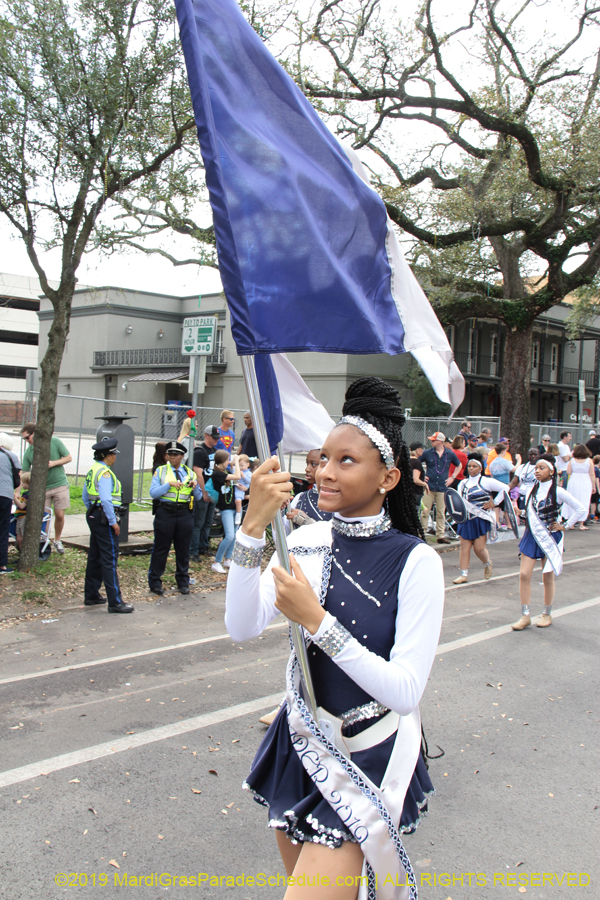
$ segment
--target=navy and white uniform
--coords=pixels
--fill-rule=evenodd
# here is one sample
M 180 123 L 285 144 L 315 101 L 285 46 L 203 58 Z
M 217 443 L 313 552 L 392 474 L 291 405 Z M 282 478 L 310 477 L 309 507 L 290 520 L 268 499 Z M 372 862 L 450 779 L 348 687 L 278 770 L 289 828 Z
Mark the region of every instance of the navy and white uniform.
M 85 576 L 84 601 L 87 606 L 104 601 L 100 594 L 101 586 L 104 582 L 109 608 L 128 607 L 123 601 L 117 569 L 119 553 L 119 539 L 112 526 L 118 523 L 115 507 L 121 504 L 121 485 L 111 469 L 101 461 L 95 461 L 87 474 L 82 491 L 82 499 L 86 509 L 86 519 L 90 532 L 90 542 Z
M 299 510 L 303 512 L 312 519 L 316 521 L 329 521 L 332 517 L 332 513 L 321 510 L 318 506 L 318 502 L 319 492 L 315 483 L 311 488 L 296 495 L 291 501 L 290 508 Z
M 569 528 L 577 522 L 585 508 L 576 498 L 561 487 L 557 485 L 556 494 L 556 505 L 552 504 L 549 495 L 552 479 L 545 482 L 536 482 L 538 489 L 534 498 L 530 501 L 529 496 L 535 488 L 535 484 L 528 489 L 526 499 L 526 507 L 529 502 L 535 502 L 539 517 L 550 533 L 557 545 L 562 537 L 562 531 L 550 531 L 551 526 L 559 518 L 561 505 L 566 502 L 573 512 L 564 527 Z M 522 554 L 533 559 L 542 559 L 545 555 L 535 540 L 525 519 L 526 523 L 525 533 L 519 544 L 519 549 Z
M 463 498 L 481 509 L 491 498 L 492 493 L 496 491 L 495 505 L 499 505 L 505 496 L 505 485 L 496 479 L 483 475 L 466 477 L 459 485 L 458 491 Z M 487 534 L 491 529 L 490 522 L 469 513 L 467 521 L 457 525 L 457 532 L 460 537 L 472 541 L 483 535 Z
M 354 636 L 332 659 L 314 643 L 308 645 L 308 657 L 318 705 L 348 722 L 342 733 L 346 738 L 359 734 L 391 710 L 405 716 L 416 710 L 431 668 L 440 631 L 444 593 L 442 563 L 438 554 L 421 540 L 391 528 L 383 515 L 359 519 L 343 519 L 336 514 L 332 521 L 297 530 L 291 537 L 291 549 L 300 565 L 312 549 L 325 549 L 323 570 L 317 572 L 317 579 L 323 578 L 325 618 L 314 637 L 318 640 L 335 618 Z M 245 786 L 252 791 L 257 801 L 269 808 L 269 826 L 284 831 L 290 838 L 336 847 L 353 836 L 308 775 L 292 743 L 284 704 L 260 745 Z M 259 568 L 245 569 L 233 563 L 228 580 L 225 624 L 235 641 L 256 637 L 277 614 L 274 583 L 269 567 L 261 577 Z M 405 796 L 399 829 L 406 832 L 414 831 L 434 789 L 420 753 Z M 381 785 L 395 742 L 395 733 L 378 744 L 352 754 L 351 759 L 375 784 Z M 237 541 L 248 549 L 263 546 L 264 541 L 238 532 Z M 354 523 L 360 525 L 358 534 L 343 530 Z

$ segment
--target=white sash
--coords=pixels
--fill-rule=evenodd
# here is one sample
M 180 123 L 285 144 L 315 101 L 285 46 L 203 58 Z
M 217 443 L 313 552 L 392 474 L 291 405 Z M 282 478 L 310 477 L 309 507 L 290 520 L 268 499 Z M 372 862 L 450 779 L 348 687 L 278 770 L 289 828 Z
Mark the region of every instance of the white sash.
M 400 717 L 394 746 L 380 788 L 371 782 L 324 733 L 323 726 L 331 736 L 336 728 L 327 728 L 326 711 L 319 709 L 320 727 L 312 718 L 301 696 L 299 664 L 292 650 L 286 675 L 288 722 L 292 743 L 305 769 L 324 798 L 336 812 L 360 844 L 365 858 L 362 872 L 365 882 L 360 886 L 358 900 L 409 900 L 417 900 L 416 880 L 398 830 L 406 793 L 416 766 L 421 746 L 420 717 L 418 707 L 408 715 Z M 313 589 L 323 604 L 328 584 L 332 537 L 330 522 L 319 522 L 309 529 L 300 529 L 288 538 L 289 549 L 296 557 Z M 371 884 L 367 887 L 367 875 Z
M 359 889 L 358 900 L 375 897 L 379 900 L 417 900 L 416 879 L 395 823 L 399 823 L 405 795 L 417 761 L 420 748 L 420 718 L 418 709 L 400 719 L 395 744 L 380 789 L 329 740 L 311 716 L 300 694 L 300 673 L 296 657 L 292 652 L 287 671 L 287 694 L 288 725 L 293 746 L 312 781 L 358 842 L 365 858 L 362 874 L 365 881 Z
M 467 511 L 471 517 L 477 517 L 489 522 L 491 526 L 489 542 L 494 543 L 498 537 L 496 519 L 494 512 L 478 506 L 469 501 L 465 495 L 467 493 L 466 484 L 464 480 L 459 486 L 459 490 Z M 466 486 L 460 490 L 462 485 Z
M 544 575 L 553 571 L 557 577 L 562 573 L 563 563 L 562 557 L 564 544 L 564 536 L 562 533 L 558 544 L 552 537 L 550 532 L 540 518 L 533 500 L 534 499 L 530 499 L 526 508 L 528 525 L 535 541 L 547 559 L 542 571 Z

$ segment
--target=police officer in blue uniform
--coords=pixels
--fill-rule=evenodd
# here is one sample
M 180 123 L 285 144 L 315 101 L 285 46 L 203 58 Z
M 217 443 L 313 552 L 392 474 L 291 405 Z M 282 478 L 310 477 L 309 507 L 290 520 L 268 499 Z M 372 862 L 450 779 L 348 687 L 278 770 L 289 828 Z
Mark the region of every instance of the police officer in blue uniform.
M 151 482 L 150 497 L 158 502 L 154 523 L 155 540 L 148 575 L 150 589 L 154 594 L 163 595 L 162 577 L 171 545 L 174 545 L 176 561 L 176 580 L 180 594 L 189 594 L 189 555 L 190 541 L 194 522 L 193 503 L 202 499 L 202 492 L 198 485 L 195 473 L 182 462 L 187 451 L 186 447 L 177 441 L 171 441 L 166 444 L 166 464 L 157 468 Z
M 88 607 L 108 602 L 108 613 L 132 613 L 135 607 L 123 601 L 117 571 L 120 529 L 118 516 L 121 502 L 121 484 L 112 470 L 118 452 L 116 439 L 106 438 L 92 445 L 94 461 L 86 476 L 82 497 L 87 510 L 86 518 L 90 532 L 90 544 L 85 577 L 84 604 Z M 100 587 L 104 581 L 107 599 L 100 595 Z

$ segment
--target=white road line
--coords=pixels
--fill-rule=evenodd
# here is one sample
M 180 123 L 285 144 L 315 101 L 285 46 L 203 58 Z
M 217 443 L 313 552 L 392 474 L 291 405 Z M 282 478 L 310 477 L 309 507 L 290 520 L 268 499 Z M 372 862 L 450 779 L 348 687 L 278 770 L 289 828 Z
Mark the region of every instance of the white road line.
M 232 640 L 228 634 L 220 634 L 214 636 L 187 642 L 144 650 L 122 655 L 94 660 L 68 666 L 58 667 L 43 671 L 4 678 L 0 680 L 0 685 L 49 676 L 116 662 L 191 647 L 222 640 Z M 495 576 L 491 579 L 474 581 L 461 585 L 446 587 L 446 592 L 466 588 L 480 584 L 490 584 L 495 581 L 518 576 L 519 571 L 498 576 Z M 600 558 L 600 553 L 564 562 L 564 566 Z M 267 630 L 287 627 L 287 621 L 267 626 Z
M 458 640 L 438 645 L 435 656 L 487 640 L 491 638 L 512 632 L 511 624 L 509 624 L 465 637 Z M 600 604 L 600 597 L 595 597 L 557 610 L 552 613 L 553 619 Z
M 511 577 L 515 577 L 519 575 L 519 571 L 516 572 L 495 576 L 490 579 L 482 579 L 465 583 L 461 585 L 453 585 L 445 588 L 446 593 L 450 591 L 459 590 L 481 584 L 490 584 L 498 580 L 502 580 Z M 600 558 L 600 554 L 595 554 L 590 556 L 564 561 L 563 566 L 580 563 L 586 561 Z
M 231 640 L 230 635 L 226 633 L 192 641 L 145 650 L 122 655 L 85 662 L 68 666 L 58 667 L 48 670 L 9 677 L 0 680 L 0 685 L 69 672 L 77 670 L 136 658 L 195 646 L 216 641 Z M 288 622 L 281 622 L 267 627 L 264 631 L 278 628 L 287 627 Z
M 278 693 L 214 711 L 206 714 L 122 738 L 51 758 L 35 763 L 0 773 L 0 788 L 5 787 L 60 770 L 149 744 L 258 712 L 263 709 L 278 705 L 282 698 L 282 690 Z
M 60 770 L 149 744 L 254 713 L 266 708 L 278 705 L 281 701 L 282 693 L 280 692 L 267 696 L 168 725 L 153 729 L 134 735 L 97 745 L 0 773 L 0 788 L 5 787 Z M 483 641 L 510 632 L 510 624 L 438 646 L 436 653 L 438 655 Z M 553 613 L 553 619 L 600 604 L 600 596 L 558 610 Z

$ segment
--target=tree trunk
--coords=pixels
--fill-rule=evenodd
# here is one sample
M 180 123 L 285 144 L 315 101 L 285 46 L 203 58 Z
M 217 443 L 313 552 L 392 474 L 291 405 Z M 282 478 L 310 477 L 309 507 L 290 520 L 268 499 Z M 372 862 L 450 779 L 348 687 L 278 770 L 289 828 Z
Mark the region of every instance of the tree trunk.
M 69 328 L 71 307 L 75 284 L 74 280 L 69 284 L 62 283 L 53 302 L 54 316 L 49 332 L 47 350 L 40 365 L 42 372 L 33 450 L 33 458 L 29 496 L 23 544 L 19 560 L 19 571 L 26 571 L 35 566 L 39 559 L 40 535 L 45 503 L 45 494 L 50 454 L 50 443 L 54 428 L 58 377 Z
M 511 439 L 511 454 L 514 460 L 516 451 L 525 460 L 530 447 L 530 398 L 531 354 L 533 322 L 523 329 L 508 328 L 503 363 L 501 386 L 501 418 L 503 434 Z

